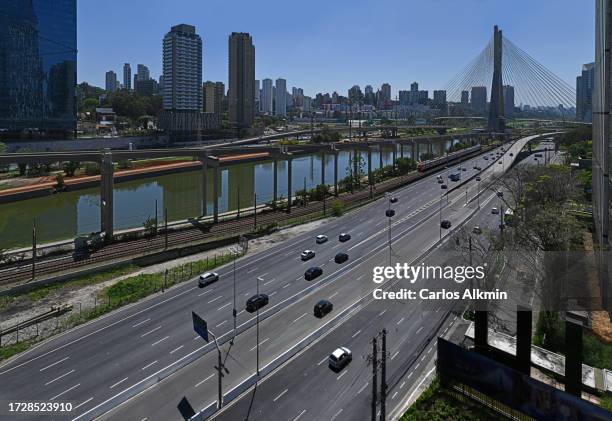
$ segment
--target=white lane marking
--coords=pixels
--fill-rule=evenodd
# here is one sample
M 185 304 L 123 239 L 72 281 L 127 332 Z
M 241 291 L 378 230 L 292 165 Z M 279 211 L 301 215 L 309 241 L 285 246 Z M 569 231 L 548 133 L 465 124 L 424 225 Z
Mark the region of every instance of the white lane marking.
M 340 409 L 331 419 L 332 421 L 338 416 L 342 413 L 343 409 Z
M 207 304 L 210 304 L 222 298 L 224 296 L 219 296 L 209 301 Z
M 93 397 L 90 397 L 90 398 L 79 404 L 73 407 L 72 410 L 75 410 L 91 401 L 92 399 L 93 401 Z
M 218 328 L 222 326 L 224 324 L 228 322 L 227 318 L 226 320 L 225 320 L 219 324 L 215 326 L 217 327 L 215 328 Z
M 423 326 L 422 326 L 418 328 L 416 332 L 416 334 L 417 334 L 423 330 Z
M 141 370 L 144 370 L 150 367 L 158 362 L 156 359 L 155 361 L 154 361 L 151 363 L 142 368 Z
M 43 368 L 39 370 L 40 372 L 44 371 L 49 368 L 61 363 L 62 362 L 70 358 L 68 357 L 66 357 L 62 359 Z
M 290 283 L 289 283 L 285 285 L 284 284 L 283 289 L 284 289 L 290 286 Z
M 308 313 L 305 313 L 303 314 L 294 320 L 292 323 L 294 323 L 301 319 L 302 318 L 308 315 Z
M 275 279 L 277 278 L 274 278 L 269 281 L 263 284 L 265 286 L 277 280 Z
M 413 391 L 409 397 L 408 396 L 407 402 L 409 402 L 417 391 L 419 391 L 420 388 L 427 378 L 434 372 L 436 368 L 434 367 L 425 375 L 421 381 Z
M 269 338 L 267 338 L 259 342 L 259 346 L 263 345 L 263 344 L 269 340 Z M 254 351 L 257 347 L 257 343 L 255 346 L 250 349 L 250 351 Z
M 368 386 L 369 382 L 366 382 L 359 390 L 356 394 L 357 395 L 359 394 Z
M 193 387 L 197 387 L 208 380 L 215 376 L 215 373 L 214 373 L 210 375 L 201 381 L 194 385 L 196 386 Z
M 303 409 L 301 413 L 300 411 L 300 414 L 291 421 L 297 421 L 303 414 L 307 412 L 305 409 L 304 410 Z
M 363 274 L 359 276 L 356 280 L 358 281 L 364 277 L 365 275 L 363 275 Z
M 154 346 L 160 343 L 169 338 L 169 336 L 167 336 L 151 344 L 151 346 Z
M 419 368 L 418 367 L 420 366 L 420 363 L 417 363 L 415 367 L 415 370 Z
M 338 380 L 345 375 L 348 371 L 349 370 L 347 370 L 343 371 L 338 377 L 337 375 L 337 380 Z
M 282 396 L 288 392 L 288 389 L 286 389 L 277 396 L 273 399 L 273 402 L 275 402 L 282 397 Z
M 256 267 L 252 269 L 248 271 L 247 270 L 247 274 L 249 274 L 258 270 L 258 268 Z
M 399 353 L 399 351 L 397 351 L 391 358 L 392 361 Z
M 362 330 L 359 330 L 353 334 L 352 337 L 353 338 L 354 338 L 361 333 Z
M 148 332 L 147 332 L 140 336 L 142 338 L 160 329 L 161 329 L 162 326 L 161 325 L 159 326 Z
M 424 356 L 421 358 L 421 362 L 422 360 L 423 362 L 426 357 L 426 355 L 422 355 Z
M 80 386 L 80 383 L 79 383 L 70 388 L 49 399 L 51 401 L 52 401 L 70 391 Z
M 70 374 L 75 372 L 75 370 L 73 369 L 68 372 L 63 374 L 56 378 L 46 383 L 45 382 L 45 387 L 46 386 Z
M 298 281 L 302 279 L 302 277 L 298 277 L 294 280 L 297 281 Z
M 402 382 L 401 386 L 400 384 L 400 388 L 401 390 L 404 386 L 406 382 L 404 382 L 406 381 Z
M 259 277 L 264 278 L 267 274 L 268 276 L 268 272 L 265 273 L 261 275 L 259 275 Z
M 328 358 L 327 356 L 316 365 L 319 366 L 325 362 L 328 361 L 329 356 Z
M 122 383 L 128 379 L 128 377 L 123 378 L 125 379 L 120 380 L 109 387 L 109 389 L 112 389 L 118 385 Z
M 177 351 L 183 348 L 185 346 L 183 345 L 180 346 L 176 348 L 171 351 L 170 350 L 170 354 L 172 354 Z
M 338 291 L 336 292 L 329 297 L 330 299 L 336 296 L 336 294 L 337 296 L 339 292 Z
M 217 309 L 217 311 L 219 311 L 231 305 L 233 303 L 229 302 L 228 303 Z
M 395 398 L 398 394 L 397 390 L 393 395 L 391 399 L 395 399 Z
M 202 296 L 211 292 L 213 292 L 213 290 L 211 289 L 209 290 L 207 290 L 202 293 L 198 294 L 198 296 Z
M 237 316 L 245 312 L 247 310 L 244 309 L 242 310 L 241 311 L 237 313 Z
M 148 318 L 147 319 L 133 325 L 132 328 L 138 327 L 139 326 L 151 320 L 152 319 Z
M 387 309 L 384 309 L 380 314 L 379 312 L 379 317 L 383 316 L 387 311 Z
M 401 324 L 405 319 L 405 317 L 402 317 L 397 323 L 397 325 Z
M 432 350 L 432 348 L 429 348 L 429 350 L 427 352 L 428 355 Z
M 273 292 L 267 295 L 269 295 L 269 297 L 270 297 L 276 294 L 278 292 L 276 291 Z

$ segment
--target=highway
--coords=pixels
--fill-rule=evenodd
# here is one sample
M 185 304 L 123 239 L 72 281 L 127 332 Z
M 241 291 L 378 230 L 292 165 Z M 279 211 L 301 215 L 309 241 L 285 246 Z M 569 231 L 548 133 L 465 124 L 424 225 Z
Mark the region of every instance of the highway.
M 154 419 L 173 419 L 177 417 L 176 404 L 184 394 L 197 410 L 215 399 L 216 387 L 210 376 L 217 355 L 193 332 L 190 312 L 194 310 L 207 320 L 210 330 L 223 340 L 228 340 L 233 330 L 232 310 L 234 306 L 232 264 L 219 269 L 221 280 L 216 284 L 200 289 L 193 280 L 49 340 L 0 367 L 0 401 L 71 401 L 75 407 L 71 416 L 88 419 L 99 411 L 103 404 L 129 390 L 136 390 L 141 382 L 153 379 L 164 369 L 201 354 L 205 356 L 110 413 L 109 417 L 119 419 L 149 418 Z M 260 364 L 264 366 L 294 343 L 328 322 L 329 316 L 321 320 L 311 316 L 313 303 L 323 296 L 334 301 L 335 313 L 358 306 L 357 302 L 371 290 L 373 284 L 368 276 L 372 266 L 382 264 L 381 256 L 388 260 L 385 210 L 389 204 L 383 199 L 327 223 L 316 233 L 302 235 L 258 254 L 249 255 L 237 261 L 236 290 L 237 325 L 242 332 L 235 342 L 228 365 L 230 374 L 224 379 L 226 390 L 239 383 L 254 370 L 254 316 L 244 311 L 244 301 L 256 292 L 256 277 L 263 278 L 259 289 L 270 296 L 270 303 L 260 314 Z M 470 206 L 463 206 L 465 195 L 463 188 L 453 191 L 447 199 L 440 201 L 440 188 L 433 175 L 395 192 L 400 201 L 392 207 L 398 212 L 393 221 L 393 248 L 402 252 L 401 260 L 412 261 L 435 244 L 439 237 L 438 210 L 441 202 L 443 218 L 459 221 L 471 212 Z M 322 266 L 324 275 L 311 282 L 303 280 L 303 271 L 313 265 Z M 307 247 L 316 251 L 316 257 L 307 263 L 299 261 L 299 253 Z M 341 266 L 333 262 L 333 256 L 340 251 L 346 251 L 351 258 Z M 315 245 L 314 236 L 321 233 L 328 235 L 331 241 L 322 245 Z M 336 240 L 339 232 L 349 232 L 353 238 L 343 245 Z M 473 162 L 468 162 L 464 177 L 474 175 Z M 510 163 L 492 165 L 498 173 Z M 477 187 L 467 187 L 474 194 Z

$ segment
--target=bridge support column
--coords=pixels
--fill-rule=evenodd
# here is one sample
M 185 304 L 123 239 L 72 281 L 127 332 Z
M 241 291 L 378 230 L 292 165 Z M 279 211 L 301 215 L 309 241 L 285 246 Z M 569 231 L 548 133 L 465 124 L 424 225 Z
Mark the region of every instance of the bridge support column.
M 101 173 L 100 196 L 101 222 L 101 232 L 104 232 L 106 241 L 110 241 L 114 234 L 113 196 L 114 192 L 114 168 L 112 154 L 108 149 L 102 156 L 100 169 Z
M 420 143 L 417 139 L 416 144 L 416 160 L 419 161 L 421 157 L 420 150 Z
M 396 168 L 397 150 L 397 144 L 395 143 L 393 143 L 392 160 L 393 161 L 392 164 L 394 170 Z
M 274 158 L 273 165 L 273 202 L 277 202 L 278 186 L 278 170 L 277 172 L 278 161 Z
M 201 160 L 202 164 L 202 175 L 201 179 L 202 187 L 201 192 L 202 212 L 202 216 L 207 216 L 207 195 L 208 197 L 207 189 L 207 185 L 208 177 L 207 179 L 208 168 L 207 157 Z
M 353 162 L 353 169 L 354 181 L 356 181 L 356 184 L 359 184 L 359 172 L 358 163 L 360 159 L 360 155 L 356 149 L 353 154 L 354 157 Z
M 325 153 L 321 153 L 321 185 L 325 185 Z
M 219 204 L 219 195 L 220 173 L 220 168 L 217 164 L 213 169 L 213 222 L 218 224 Z
M 379 167 L 381 170 L 381 172 L 384 165 L 383 158 L 383 146 L 381 143 L 379 146 Z
M 430 139 L 428 142 L 428 154 L 430 158 L 433 157 L 433 145 Z
M 334 195 L 337 197 L 339 193 L 338 188 L 338 152 L 337 152 L 335 153 L 334 154 Z
M 403 143 L 400 143 L 400 157 L 403 158 L 404 158 L 404 147 Z
M 368 180 L 370 192 L 370 198 L 373 198 L 373 188 L 374 182 L 373 183 L 372 163 L 372 153 L 370 148 L 368 148 Z
M 411 147 L 411 159 L 415 162 L 417 162 L 419 160 L 417 154 L 416 156 L 415 146 L 416 146 L 414 141 L 413 140 Z
M 287 200 L 288 200 L 287 205 L 287 211 L 291 213 L 292 199 L 292 160 L 290 157 L 287 161 L 287 187 L 288 185 L 287 192 L 288 197 Z

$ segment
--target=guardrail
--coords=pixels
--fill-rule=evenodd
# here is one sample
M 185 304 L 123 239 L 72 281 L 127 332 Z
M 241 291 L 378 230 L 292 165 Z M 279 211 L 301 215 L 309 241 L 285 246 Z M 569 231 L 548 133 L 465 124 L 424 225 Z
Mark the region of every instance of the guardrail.
M 72 311 L 73 307 L 72 305 L 65 304 L 57 307 L 52 307 L 51 310 L 33 317 L 10 327 L 6 329 L 0 329 L 0 346 L 2 346 L 2 336 L 17 332 L 16 342 L 19 343 L 19 332 L 24 329 L 28 327 L 32 326 L 52 318 L 61 316 L 65 313 Z

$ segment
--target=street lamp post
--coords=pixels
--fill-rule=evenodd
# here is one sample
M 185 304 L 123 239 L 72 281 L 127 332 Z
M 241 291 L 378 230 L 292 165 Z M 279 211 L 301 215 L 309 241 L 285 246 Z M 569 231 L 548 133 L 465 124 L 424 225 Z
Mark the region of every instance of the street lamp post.
M 442 229 L 441 225 L 442 221 L 442 197 L 443 199 L 442 195 L 440 198 L 439 215 L 439 237 L 441 241 L 442 233 Z M 448 199 L 448 194 L 447 196 L 447 201 Z
M 259 307 L 258 305 L 256 312 L 256 368 L 257 378 L 259 379 L 260 372 L 259 367 Z M 257 277 L 257 295 L 259 295 L 259 282 L 263 280 L 261 277 Z

